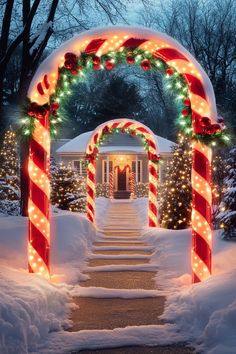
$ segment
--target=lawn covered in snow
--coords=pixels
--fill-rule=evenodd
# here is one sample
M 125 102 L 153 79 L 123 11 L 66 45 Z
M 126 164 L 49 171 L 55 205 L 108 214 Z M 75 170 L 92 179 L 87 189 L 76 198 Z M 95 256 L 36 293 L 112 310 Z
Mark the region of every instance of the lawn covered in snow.
M 152 256 L 151 262 L 157 265 L 159 270 L 156 278 L 158 287 L 167 295 L 167 305 L 163 317 L 166 321 L 177 324 L 178 330 L 180 330 L 183 336 L 199 350 L 204 353 L 211 354 L 236 354 L 236 348 L 236 242 L 222 240 L 219 231 L 215 231 L 213 237 L 213 276 L 205 282 L 191 285 L 191 263 L 190 259 L 191 245 L 191 229 L 175 231 L 162 229 L 156 230 L 152 228 L 145 228 L 143 237 L 154 246 L 155 250 Z M 140 216 L 144 223 L 148 220 L 145 211 L 148 201 L 142 198 L 136 201 Z
M 150 262 L 158 267 L 157 279 L 157 294 L 167 294 L 167 303 L 163 318 L 170 323 L 163 326 L 147 326 L 129 327 L 112 331 L 91 331 L 72 333 L 63 330 L 70 325 L 69 314 L 72 305 L 71 297 L 76 295 L 87 296 L 116 297 L 131 298 L 136 296 L 138 290 L 113 292 L 108 289 L 88 289 L 79 287 L 78 282 L 85 277 L 82 272 L 93 241 L 96 236 L 96 230 L 83 214 L 60 211 L 52 214 L 52 235 L 51 269 L 53 274 L 51 283 L 37 276 L 27 272 L 27 219 L 18 216 L 0 217 L 0 354 L 53 353 L 65 353 L 79 348 L 108 347 L 114 345 L 150 344 L 155 345 L 188 341 L 204 353 L 211 354 L 235 354 L 236 340 L 236 243 L 221 240 L 218 232 L 214 234 L 213 265 L 213 275 L 207 282 L 191 285 L 190 253 L 191 249 L 191 230 L 174 231 L 144 227 L 142 237 L 155 248 Z M 109 201 L 103 197 L 96 200 L 97 222 L 99 228 L 103 226 L 106 220 L 106 211 L 109 206 Z M 136 204 L 142 225 L 147 225 L 147 200 L 142 198 L 131 202 Z M 144 291 L 139 295 L 146 296 Z
M 33 352 L 38 353 L 38 344 L 45 340 L 50 332 L 61 330 L 69 325 L 68 319 L 69 315 L 72 284 L 84 278 L 82 271 L 89 250 L 96 235 L 96 231 L 93 225 L 81 214 L 61 211 L 52 214 L 51 269 L 53 275 L 50 283 L 39 276 L 27 273 L 27 219 L 19 216 L 0 216 L 0 223 L 0 337 L 0 354 L 24 354 Z

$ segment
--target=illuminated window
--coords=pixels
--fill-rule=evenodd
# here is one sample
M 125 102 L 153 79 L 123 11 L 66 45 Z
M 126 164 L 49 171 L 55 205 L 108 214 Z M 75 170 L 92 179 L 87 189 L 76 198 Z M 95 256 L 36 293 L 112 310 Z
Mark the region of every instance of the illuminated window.
M 132 171 L 135 175 L 135 177 L 137 173 L 137 177 L 136 181 L 138 182 L 142 182 L 142 160 L 138 160 L 137 163 L 137 169 L 136 166 L 136 161 L 132 161 Z
M 107 174 L 107 160 L 103 160 L 102 163 L 102 183 L 106 183 L 108 182 L 107 177 L 108 177 Z M 109 161 L 109 173 L 113 171 L 113 161 Z
M 73 163 L 73 168 L 77 170 L 79 174 L 79 175 L 84 176 L 86 176 L 86 167 L 84 161 L 85 160 L 74 160 Z

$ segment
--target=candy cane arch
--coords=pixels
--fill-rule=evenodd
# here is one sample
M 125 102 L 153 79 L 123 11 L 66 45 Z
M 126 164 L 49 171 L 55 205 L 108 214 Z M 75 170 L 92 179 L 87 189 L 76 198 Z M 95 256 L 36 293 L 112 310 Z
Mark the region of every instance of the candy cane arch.
M 157 225 L 157 165 L 154 161 L 157 156 L 157 150 L 155 141 L 154 134 L 151 130 L 141 123 L 133 120 L 125 119 L 117 119 L 102 124 L 93 132 L 92 136 L 89 141 L 86 150 L 86 155 L 88 156 L 89 162 L 87 169 L 87 181 L 88 185 L 87 194 L 87 215 L 90 221 L 95 222 L 95 185 L 96 173 L 95 164 L 96 154 L 99 152 L 97 147 L 100 139 L 105 132 L 112 132 L 116 129 L 125 133 L 129 134 L 142 134 L 144 137 L 148 145 L 148 155 L 149 163 L 148 161 L 149 175 L 149 199 L 148 220 L 149 226 L 156 227 Z
M 192 127 L 194 133 L 202 132 L 201 121 L 202 117 L 208 117 L 212 125 L 216 123 L 217 115 L 214 92 L 210 80 L 200 65 L 184 47 L 170 37 L 158 32 L 143 28 L 121 27 L 112 27 L 103 29 L 97 29 L 80 34 L 68 41 L 45 60 L 40 66 L 31 83 L 28 93 L 29 100 L 42 106 L 50 102 L 50 97 L 55 91 L 58 79 L 58 68 L 64 65 L 65 53 L 71 52 L 78 56 L 82 53 L 100 56 L 110 52 L 121 51 L 125 48 L 133 50 L 141 49 L 157 58 L 161 59 L 171 68 L 175 68 L 178 73 L 182 74 L 188 85 L 192 114 Z M 198 142 L 193 142 L 193 159 L 192 176 L 193 198 L 192 226 L 193 234 L 192 261 L 193 271 L 193 281 L 197 282 L 208 278 L 211 273 L 211 219 L 210 215 L 211 207 L 211 178 L 210 174 L 211 158 L 211 149 Z M 46 181 L 48 177 L 47 164 L 49 156 L 49 151 L 45 143 L 31 144 L 29 163 L 30 185 L 30 225 L 29 232 L 30 248 L 29 246 L 31 265 L 31 270 L 36 272 L 40 271 L 35 258 L 43 260 L 42 271 L 48 261 L 47 251 L 50 243 L 49 226 L 38 226 L 37 218 L 44 220 L 42 224 L 48 225 L 48 213 L 47 209 L 49 193 L 46 189 L 46 183 L 42 185 L 41 178 Z M 93 179 L 96 163 L 91 158 L 90 165 L 90 175 L 88 187 L 90 196 L 89 201 L 90 219 L 94 222 L 94 183 Z M 156 225 L 155 217 L 156 211 L 153 197 L 155 190 L 155 185 L 152 191 L 150 187 L 149 199 L 150 223 Z M 41 124 L 47 137 L 48 132 L 46 120 L 45 124 L 37 123 L 35 132 L 32 140 L 39 141 Z M 156 167 L 149 161 L 149 172 L 153 177 L 152 183 L 156 177 Z M 36 166 L 37 149 L 41 149 L 39 166 Z M 33 188 L 42 190 L 40 200 Z M 110 69 L 113 63 L 109 62 Z M 41 176 L 37 175 L 40 169 Z

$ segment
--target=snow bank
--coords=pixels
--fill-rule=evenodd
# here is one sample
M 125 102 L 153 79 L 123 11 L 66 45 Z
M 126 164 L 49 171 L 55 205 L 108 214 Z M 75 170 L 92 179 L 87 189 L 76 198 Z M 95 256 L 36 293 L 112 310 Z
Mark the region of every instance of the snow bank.
M 84 214 L 74 213 L 63 211 L 57 213 L 53 213 L 51 224 L 52 229 L 51 244 L 51 269 L 53 274 L 53 280 L 58 281 L 75 282 L 82 278 L 81 269 L 87 257 L 87 255 L 96 236 L 96 230 L 92 223 L 88 221 Z M 27 218 L 11 216 L 0 218 L 0 243 L 1 247 L 0 254 L 0 262 L 10 265 L 11 267 L 27 269 Z
M 106 221 L 106 218 L 109 207 L 109 205 L 111 202 L 108 198 L 102 197 L 98 197 L 100 198 L 96 198 L 96 210 L 95 212 L 96 224 L 99 230 L 100 229 L 101 229 Z
M 144 227 L 146 227 L 148 224 L 148 198 L 142 197 L 144 198 L 138 198 L 134 200 L 133 201 L 134 205 L 137 210 L 139 219 L 140 220 L 140 224 Z
M 30 352 L 39 353 L 38 348 L 39 343 L 44 342 L 50 332 L 60 330 L 69 325 L 68 316 L 70 304 L 70 295 L 71 286 L 64 284 L 55 284 L 59 282 L 71 283 L 76 282 L 84 277 L 81 272 L 94 239 L 96 235 L 96 231 L 92 223 L 87 220 L 85 216 L 79 213 L 61 212 L 52 215 L 51 268 L 53 274 L 51 283 L 36 275 L 27 273 L 27 218 L 12 216 L 0 217 L 0 265 L 1 269 L 0 276 L 0 354 L 26 354 Z
M 151 263 L 157 265 L 160 271 L 158 273 L 156 279 L 158 278 L 158 287 L 167 290 L 173 291 L 173 288 L 179 288 L 180 285 L 186 285 L 191 284 L 191 235 L 191 229 L 181 230 L 171 230 L 151 228 L 146 228 L 143 233 L 145 240 L 153 246 L 154 251 L 151 257 Z
M 65 287 L 57 287 L 49 283 L 45 280 L 37 276 L 5 266 L 1 265 L 0 278 L 0 352 L 2 354 L 26 354 L 30 352 L 38 352 L 37 347 L 38 343 L 47 337 L 48 333 L 61 330 L 64 327 L 69 325 L 69 321 L 67 320 L 69 308 L 69 294 Z
M 236 266 L 236 242 L 229 241 L 225 241 L 220 238 L 220 232 L 216 231 L 213 236 L 213 276 L 205 282 L 191 285 L 191 229 L 177 231 L 153 228 L 146 227 L 143 232 L 143 237 L 155 250 L 151 257 L 151 262 L 160 268 L 156 278 L 158 287 L 168 294 L 166 308 L 162 318 L 167 321 L 176 323 L 178 329 L 186 339 L 204 353 L 211 354 L 235 354 L 236 340 Z M 140 200 L 135 203 L 139 209 L 139 215 L 144 219 L 145 211 L 147 207 L 147 200 Z
M 89 253 L 93 242 L 96 236 L 96 230 L 93 224 L 88 220 L 84 214 L 65 212 L 60 212 L 58 215 L 54 214 L 52 222 L 52 253 L 51 257 L 52 267 L 52 272 L 55 273 L 54 278 L 55 281 L 64 281 L 72 283 L 76 283 L 80 280 L 84 280 L 85 276 L 82 273 L 82 269 Z
M 40 348 L 40 354 L 63 354 L 72 352 L 79 351 L 86 349 L 97 349 L 137 346 L 149 346 L 162 345 L 160 346 L 182 343 L 187 339 L 181 334 L 176 331 L 176 326 L 172 324 L 166 324 L 164 325 L 131 326 L 123 328 L 116 328 L 112 330 L 83 330 L 76 332 L 62 332 L 52 333 L 49 337 L 47 345 Z
M 167 305 L 163 318 L 168 321 L 174 321 L 178 326 L 182 334 L 187 336 L 197 348 L 208 354 L 231 354 L 235 353 L 236 343 L 236 281 L 236 268 L 229 272 L 213 276 L 203 283 L 193 285 L 169 297 Z

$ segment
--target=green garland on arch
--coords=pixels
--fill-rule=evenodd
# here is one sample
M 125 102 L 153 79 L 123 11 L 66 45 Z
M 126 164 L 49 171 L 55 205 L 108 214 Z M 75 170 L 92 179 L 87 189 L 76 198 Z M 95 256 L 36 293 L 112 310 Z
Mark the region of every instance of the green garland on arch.
M 56 137 L 60 126 L 64 120 L 60 114 L 61 107 L 64 101 L 70 96 L 73 85 L 83 80 L 92 70 L 111 70 L 119 65 L 135 65 L 139 66 L 145 71 L 149 70 L 159 72 L 166 77 L 166 86 L 175 94 L 177 106 L 180 112 L 177 122 L 180 131 L 191 139 L 200 141 L 207 145 L 214 146 L 220 144 L 226 145 L 230 139 L 229 133 L 226 129 L 206 134 L 205 132 L 194 134 L 192 127 L 192 113 L 188 87 L 185 79 L 183 75 L 178 73 L 176 69 L 168 65 L 162 60 L 153 56 L 153 54 L 141 49 L 130 49 L 126 48 L 119 51 L 112 51 L 102 55 L 100 57 L 82 52 L 79 58 L 74 53 L 66 53 L 64 66 L 58 69 L 58 82 L 54 93 L 50 98 L 49 104 L 44 105 L 50 112 L 50 131 L 52 137 Z M 21 134 L 25 136 L 31 136 L 34 129 L 33 119 L 40 119 L 40 114 L 36 113 L 32 114 L 32 104 L 30 101 L 25 111 L 25 117 L 22 121 Z M 39 106 L 39 111 L 43 107 Z

